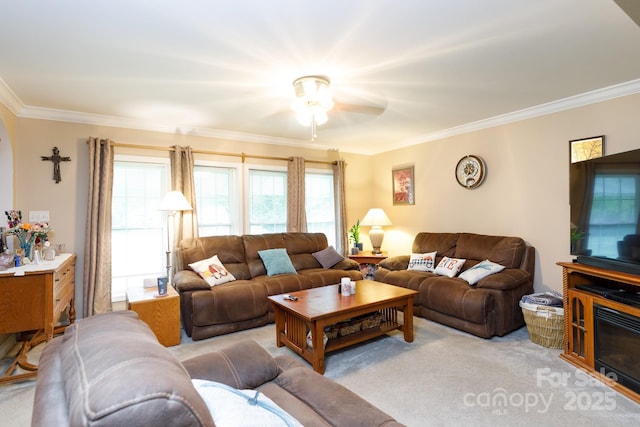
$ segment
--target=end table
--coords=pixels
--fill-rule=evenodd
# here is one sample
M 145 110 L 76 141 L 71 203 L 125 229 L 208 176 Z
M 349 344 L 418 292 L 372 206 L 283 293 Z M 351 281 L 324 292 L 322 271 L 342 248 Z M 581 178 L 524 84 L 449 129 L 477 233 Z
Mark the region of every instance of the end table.
M 377 269 L 377 264 L 387 258 L 386 251 L 381 254 L 375 254 L 370 251 L 362 251 L 356 255 L 349 255 L 349 259 L 354 260 L 360 264 L 362 272 L 366 279 L 372 279 Z
M 159 342 L 165 346 L 171 346 L 180 344 L 181 339 L 180 328 L 180 300 L 177 291 L 171 286 L 167 286 L 167 296 L 157 297 L 157 287 L 149 288 L 136 287 L 127 289 L 126 295 L 127 303 L 127 308 L 138 313 L 140 319 L 147 323 L 155 334 Z

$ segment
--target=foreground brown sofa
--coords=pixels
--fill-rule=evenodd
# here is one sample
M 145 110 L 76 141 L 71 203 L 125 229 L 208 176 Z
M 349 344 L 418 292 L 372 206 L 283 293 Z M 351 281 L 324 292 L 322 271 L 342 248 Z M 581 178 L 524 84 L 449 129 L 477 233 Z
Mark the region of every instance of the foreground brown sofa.
M 251 389 L 259 391 L 304 426 L 401 426 L 389 416 L 350 391 L 286 356 L 273 357 L 254 341 L 243 341 L 223 349 L 195 357 L 181 363 L 159 343 L 147 325 L 138 319 L 136 313 L 131 311 L 119 311 L 84 319 L 67 328 L 64 335 L 54 339 L 46 345 L 40 358 L 31 426 L 173 426 L 215 426 L 214 421 L 207 405 L 192 383 L 192 378 L 219 382 L 237 389 Z M 215 404 L 224 409 L 225 403 L 223 399 Z
M 522 296 L 533 292 L 535 249 L 517 237 L 492 236 L 468 233 L 431 233 L 423 232 L 415 237 L 412 248 L 412 253 L 424 253 L 437 252 L 436 265 L 444 257 L 466 259 L 461 273 L 486 259 L 507 267 L 503 271 L 485 277 L 473 286 L 459 277 L 447 277 L 428 272 L 408 270 L 410 256 L 406 255 L 388 258 L 380 263 L 374 280 L 412 289 L 419 292 L 414 301 L 414 314 L 470 333 L 487 339 L 495 335 L 502 336 L 525 325 L 519 302 Z
M 274 233 L 272 234 L 233 236 L 215 236 L 182 240 L 176 252 L 176 272 L 173 281 L 180 295 L 182 321 L 186 334 L 196 340 L 264 325 L 274 321 L 273 308 L 266 298 L 269 296 L 339 283 L 341 277 L 349 277 L 353 280 L 363 279 L 357 262 L 347 258 L 330 268 L 323 268 L 312 254 L 327 248 L 328 244 L 325 234 L 319 233 Z M 237 280 L 211 287 L 188 265 L 217 255 L 223 265 Z M 268 276 L 258 250 L 285 248 L 297 273 Z

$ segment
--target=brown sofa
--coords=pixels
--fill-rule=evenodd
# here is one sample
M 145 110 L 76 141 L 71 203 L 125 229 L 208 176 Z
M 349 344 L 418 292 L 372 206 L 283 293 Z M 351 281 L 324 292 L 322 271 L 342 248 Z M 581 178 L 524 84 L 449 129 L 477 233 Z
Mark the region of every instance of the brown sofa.
M 424 253 L 437 252 L 436 265 L 444 257 L 466 259 L 461 273 L 486 259 L 505 266 L 504 270 L 481 279 L 477 284 L 473 285 L 458 277 L 451 278 L 428 272 L 408 270 L 410 255 L 405 255 L 388 258 L 380 263 L 374 280 L 412 289 L 419 292 L 414 301 L 414 314 L 470 333 L 487 339 L 495 335 L 502 336 L 525 325 L 519 302 L 522 296 L 533 292 L 535 249 L 517 237 L 492 236 L 467 233 L 431 233 L 423 232 L 415 237 L 412 248 L 412 253 Z
M 190 426 L 215 426 L 214 421 L 207 405 L 192 383 L 192 378 L 219 382 L 237 389 L 252 389 L 262 393 L 304 426 L 401 426 L 389 416 L 350 391 L 286 356 L 273 357 L 254 341 L 246 340 L 220 350 L 194 357 L 181 363 L 159 343 L 148 326 L 131 311 L 120 311 L 86 318 L 67 328 L 63 336 L 56 337 L 46 345 L 40 358 L 31 426 Z M 212 403 L 224 410 L 228 398 L 235 397 L 232 393 Z
M 273 306 L 267 301 L 268 296 L 339 283 L 341 277 L 349 277 L 353 280 L 363 279 L 357 262 L 346 258 L 330 268 L 323 268 L 312 254 L 327 248 L 328 244 L 325 234 L 319 233 L 274 233 L 272 234 L 233 236 L 215 236 L 182 240 L 176 252 L 176 272 L 173 281 L 180 295 L 182 320 L 185 331 L 192 339 L 197 340 L 264 325 L 274 321 Z M 217 255 L 223 265 L 237 280 L 211 287 L 188 265 Z M 268 276 L 258 250 L 285 248 L 297 273 Z

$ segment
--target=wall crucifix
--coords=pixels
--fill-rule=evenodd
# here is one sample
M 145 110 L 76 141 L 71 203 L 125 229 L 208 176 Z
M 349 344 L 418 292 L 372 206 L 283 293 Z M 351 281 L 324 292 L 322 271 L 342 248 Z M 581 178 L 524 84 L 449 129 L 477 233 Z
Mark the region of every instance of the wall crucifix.
M 42 161 L 53 161 L 53 178 L 57 184 L 61 181 L 60 162 L 71 161 L 71 158 L 67 156 L 60 156 L 58 147 L 53 147 L 52 151 L 54 155 L 50 156 L 41 156 Z

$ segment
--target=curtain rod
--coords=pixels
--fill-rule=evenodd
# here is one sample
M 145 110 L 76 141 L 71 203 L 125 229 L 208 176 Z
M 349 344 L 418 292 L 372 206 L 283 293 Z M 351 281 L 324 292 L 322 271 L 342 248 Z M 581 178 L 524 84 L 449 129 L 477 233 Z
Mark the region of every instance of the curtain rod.
M 192 149 L 193 154 L 201 154 L 225 156 L 240 157 L 243 164 L 247 158 L 284 161 L 291 161 L 292 157 L 279 157 L 271 156 L 253 155 L 242 153 L 233 153 L 202 150 Z M 165 151 L 175 151 L 175 149 L 171 147 L 162 147 L 130 144 L 111 142 L 111 145 L 115 147 L 126 148 Z M 338 164 L 336 161 L 305 160 L 305 163 L 310 163 L 332 165 Z

